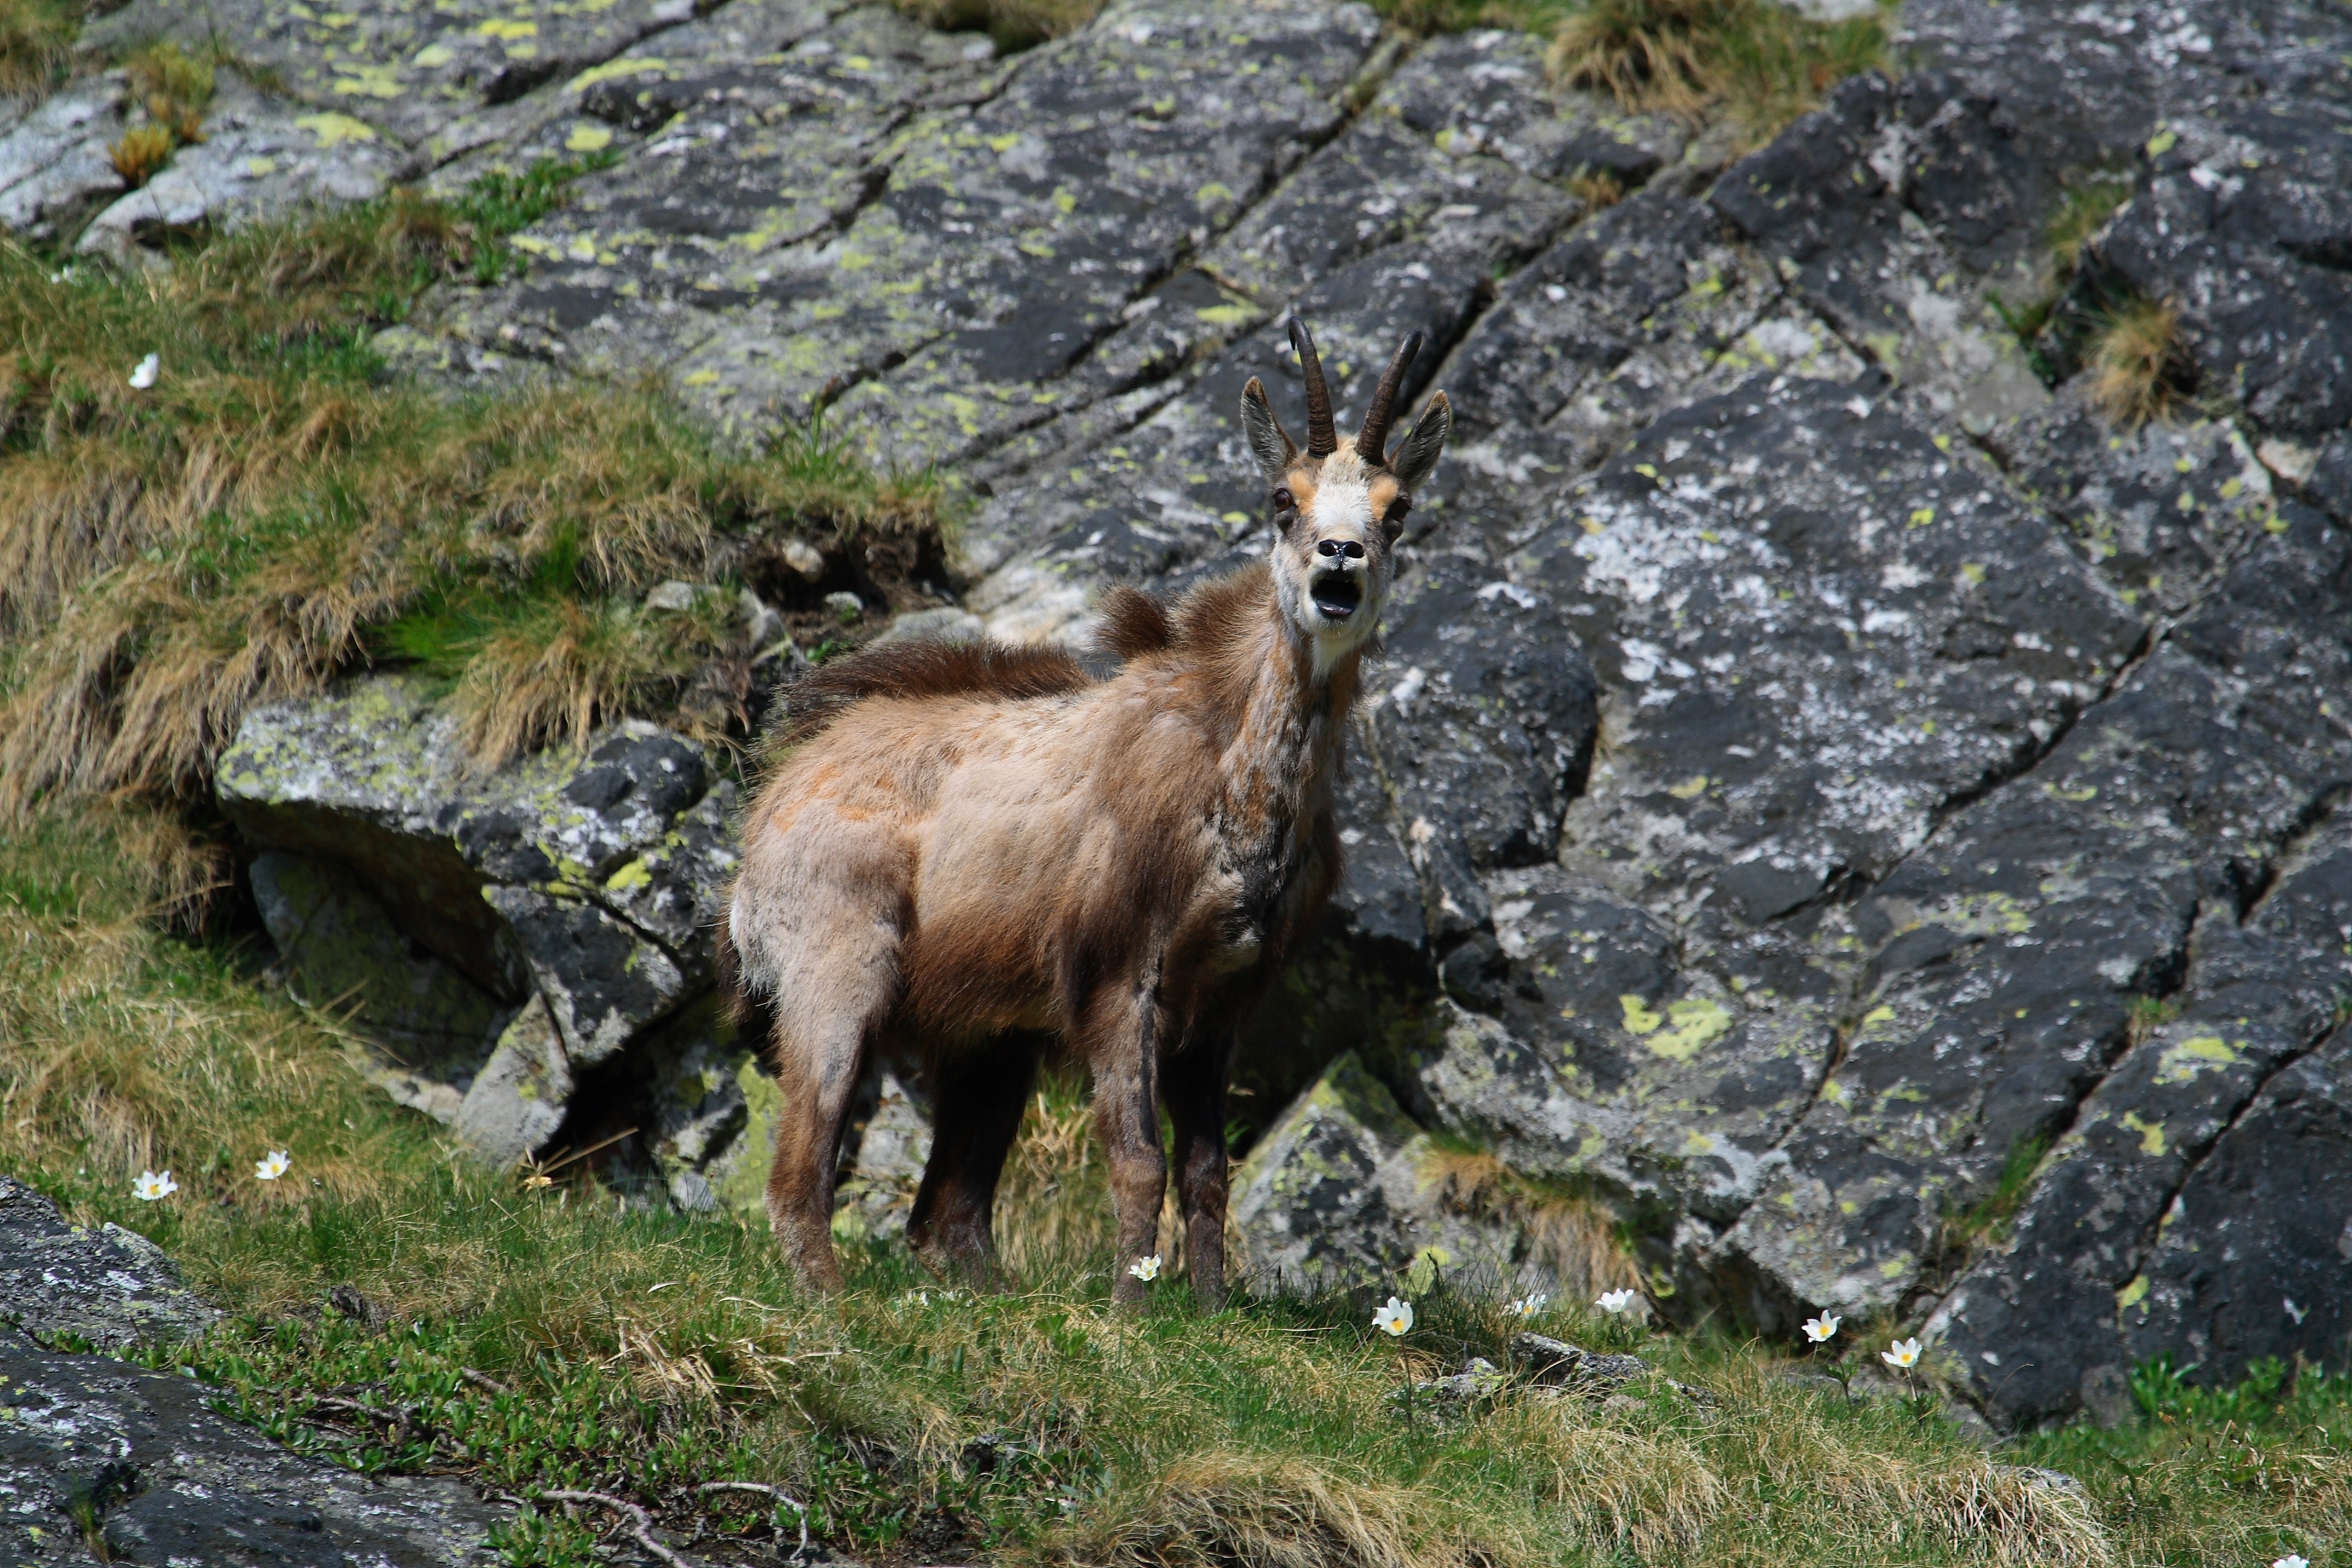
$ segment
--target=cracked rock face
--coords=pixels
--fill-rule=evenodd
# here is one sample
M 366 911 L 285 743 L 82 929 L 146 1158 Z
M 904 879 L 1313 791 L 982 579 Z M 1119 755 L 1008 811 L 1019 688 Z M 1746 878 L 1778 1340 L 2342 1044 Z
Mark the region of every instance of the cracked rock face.
M 47 1351 L 33 1337 L 72 1333 L 113 1349 L 200 1331 L 215 1314 L 179 1286 L 170 1264 L 151 1242 L 108 1226 L 103 1236 L 68 1227 L 47 1197 L 0 1176 L 0 1283 L 14 1323 L 0 1320 L 0 1548 L 11 1563 L 299 1564 L 387 1563 L 407 1568 L 448 1568 L 497 1562 L 488 1535 L 504 1515 L 457 1481 L 411 1478 L 370 1479 L 281 1447 L 209 1407 L 215 1392 L 201 1383 L 100 1356 Z
M 381 345 L 394 361 L 461 389 L 533 371 L 623 376 L 658 367 L 712 421 L 751 440 L 815 409 L 880 464 L 940 464 L 972 493 L 959 606 L 907 634 L 1076 640 L 1109 581 L 1177 588 L 1265 552 L 1265 514 L 1234 408 L 1253 374 L 1295 423 L 1299 385 L 1282 322 L 1296 309 L 1315 327 L 1345 423 L 1404 333 L 1428 336 L 1405 395 L 1451 395 L 1454 444 L 1415 506 L 1341 804 L 1351 879 L 1244 1039 L 1235 1105 L 1258 1131 L 1235 1205 L 1260 1275 L 1391 1283 L 1440 1251 L 1517 1271 L 1539 1262 L 1525 1226 L 1454 1198 L 1435 1154 L 1469 1146 L 1611 1211 L 1661 1312 L 1783 1332 L 1823 1307 L 1916 1322 L 1998 1418 L 2032 1423 L 2105 1402 L 2123 1369 L 2165 1349 L 2227 1377 L 2261 1354 L 2336 1354 L 2352 1272 L 2344 1227 L 2342 805 L 2352 784 L 2352 297 L 2346 296 L 2352 20 L 2321 0 L 1906 5 L 1900 79 L 1859 78 L 1752 154 L 1546 80 L 1538 40 L 1496 31 L 1413 42 L 1328 0 L 1121 0 L 1072 36 L 1018 57 L 844 0 L 376 7 L 362 18 L 241 0 L 209 16 L 269 89 L 225 79 L 217 137 L 127 194 L 103 152 L 139 110 L 116 76 L 88 75 L 0 127 L 0 222 L 45 243 L 130 256 L 177 223 L 247 221 L 420 177 L 436 189 L 551 155 L 596 163 L 517 244 L 530 270 L 488 290 L 453 281 Z M 729 863 L 730 790 L 698 749 L 644 726 L 477 779 L 420 690 L 394 677 L 251 717 L 219 772 L 289 984 L 314 1002 L 354 995 L 381 1083 L 504 1161 L 572 1136 L 571 1107 L 625 1100 L 674 1203 L 753 1208 L 780 1104 L 711 1006 L 708 931 Z M 2189 403 L 2142 430 L 2112 425 L 2055 325 L 2028 345 L 2006 323 L 2039 300 L 2073 323 L 2128 292 L 2174 305 Z M 922 1143 L 917 1088 L 875 1085 L 843 1226 L 894 1226 Z M 2059 295 L 2050 223 L 2093 179 L 2130 187 Z M 93 26 L 98 42 L 169 28 L 178 12 L 142 0 Z

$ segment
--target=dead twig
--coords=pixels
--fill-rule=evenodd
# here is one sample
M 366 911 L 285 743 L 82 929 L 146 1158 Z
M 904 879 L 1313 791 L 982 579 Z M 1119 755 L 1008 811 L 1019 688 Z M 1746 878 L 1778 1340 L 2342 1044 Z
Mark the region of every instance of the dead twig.
M 658 1541 L 653 1534 L 650 1515 L 639 1505 L 602 1491 L 565 1489 L 548 1489 L 540 1494 L 541 1499 L 569 1503 L 594 1503 L 615 1511 L 626 1521 L 631 1536 L 641 1547 L 670 1568 L 690 1568 L 685 1558 Z
M 807 1506 L 780 1489 L 761 1483 L 730 1480 L 721 1480 L 700 1484 L 697 1489 L 698 1494 L 726 1491 L 739 1491 L 764 1495 L 775 1500 L 779 1505 L 791 1507 L 797 1512 L 799 1522 L 799 1545 L 792 1561 L 805 1562 L 810 1550 Z
M 511 1396 L 514 1392 L 512 1388 L 479 1371 L 469 1367 L 461 1369 L 461 1374 L 465 1381 L 493 1394 Z

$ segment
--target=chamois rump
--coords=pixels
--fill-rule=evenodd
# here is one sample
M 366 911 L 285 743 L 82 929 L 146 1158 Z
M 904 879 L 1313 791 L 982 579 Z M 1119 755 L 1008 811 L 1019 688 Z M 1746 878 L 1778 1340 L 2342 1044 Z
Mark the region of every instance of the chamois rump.
M 723 938 L 740 1016 L 766 1028 L 785 1105 L 766 1196 L 773 1229 L 805 1284 L 833 1289 L 842 1279 L 830 1232 L 840 1137 L 862 1071 L 887 1061 L 927 1086 L 935 1112 L 934 1145 L 909 1217 L 908 1241 L 927 1268 L 987 1281 L 995 1276 L 991 1231 L 994 1189 L 1042 1058 L 1057 1049 L 1090 1069 L 1117 1215 L 1116 1300 L 1141 1299 L 1129 1262 L 1155 1251 L 1167 1174 L 1158 1111 L 1169 1111 L 1190 1268 L 1203 1303 L 1223 1299 L 1227 1189 L 1224 1097 L 1237 1028 L 1326 903 L 1342 870 L 1333 800 L 1360 666 L 1390 587 L 1392 550 L 1412 497 L 1437 465 L 1452 420 L 1442 391 L 1393 455 L 1386 451 L 1393 401 L 1422 340 L 1410 336 L 1386 369 L 1354 438 L 1336 436 L 1329 394 L 1311 336 L 1295 318 L 1288 330 L 1305 377 L 1307 442 L 1298 449 L 1253 377 L 1239 406 L 1247 446 L 1268 491 L 1274 538 L 1269 557 L 1165 603 L 1125 587 L 1104 597 L 1097 645 L 1120 666 L 1099 678 L 1063 649 L 990 644 L 895 644 L 826 664 L 788 689 L 784 758 L 750 806 Z

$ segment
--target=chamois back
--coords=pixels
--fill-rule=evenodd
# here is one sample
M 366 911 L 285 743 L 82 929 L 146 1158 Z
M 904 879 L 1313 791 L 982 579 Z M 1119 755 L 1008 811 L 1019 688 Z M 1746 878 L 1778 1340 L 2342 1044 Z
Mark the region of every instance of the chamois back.
M 1070 652 L 1054 647 L 1005 645 L 987 640 L 960 643 L 921 638 L 868 648 L 832 660 L 808 672 L 784 690 L 785 721 L 772 734 L 772 744 L 780 749 L 796 745 L 816 736 L 856 703 L 873 697 L 908 699 L 979 695 L 1017 700 L 1070 693 L 1092 685 L 1092 679 Z

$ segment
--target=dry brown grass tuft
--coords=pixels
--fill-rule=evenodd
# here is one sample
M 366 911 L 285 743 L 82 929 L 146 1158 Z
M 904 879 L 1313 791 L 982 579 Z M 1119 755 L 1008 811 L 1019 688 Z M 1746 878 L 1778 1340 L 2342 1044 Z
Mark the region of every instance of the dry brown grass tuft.
M 173 1168 L 184 1189 L 181 1205 L 203 1204 L 231 1189 L 245 1204 L 290 1203 L 319 1193 L 354 1199 L 378 1192 L 384 1178 L 384 1138 L 395 1129 L 386 1107 L 343 1065 L 336 1035 L 288 1004 L 228 980 L 202 952 L 156 930 L 154 918 L 198 892 L 220 864 L 171 818 L 118 804 L 95 822 L 38 821 L 0 832 L 0 1145 L 9 1170 L 86 1173 L 87 1185 L 123 1193 L 140 1170 Z M 268 1142 L 291 1149 L 306 1184 L 273 1188 L 241 1180 Z
M 45 90 L 65 74 L 70 63 L 72 41 L 79 26 L 80 8 L 59 0 L 0 0 L 0 98 L 16 98 Z
M 763 456 L 722 450 L 654 384 L 538 391 L 499 400 L 455 401 L 384 379 L 366 342 L 383 310 L 447 273 L 473 270 L 500 231 L 548 205 L 559 183 L 539 174 L 452 206 L 403 194 L 307 223 L 239 232 L 142 276 L 58 279 L 37 257 L 0 245 L 0 637 L 14 643 L 0 689 L 0 818 L 51 793 L 88 798 L 130 788 L 168 797 L 202 793 L 213 759 L 252 703 L 300 695 L 373 658 L 415 662 L 455 683 L 484 764 L 625 713 L 655 714 L 702 733 L 725 729 L 748 675 L 719 673 L 711 616 L 639 616 L 635 597 L 663 578 L 722 579 L 746 549 L 795 535 L 838 552 L 853 538 L 912 555 L 940 531 L 939 491 L 927 479 L 883 482 L 813 432 L 783 437 Z M 210 64 L 160 46 L 134 65 L 160 95 L 192 102 L 209 89 Z M 130 386 L 131 368 L 152 353 L 163 367 L 152 388 Z
M 2133 428 L 2164 416 L 2178 398 L 2186 360 L 2179 337 L 2179 310 L 2172 302 L 2136 299 L 2114 310 L 2097 330 L 2089 358 L 2093 374 L 2092 395 L 2113 422 Z
M 109 149 L 110 161 L 118 174 L 132 188 L 142 186 L 165 165 L 177 144 L 172 131 L 163 125 L 148 124 L 130 128 Z
M 553 742 L 582 746 L 601 719 L 646 709 L 728 647 L 734 630 L 725 600 L 706 610 L 656 615 L 623 603 L 594 605 L 554 597 L 483 635 L 472 646 L 452 697 L 475 765 L 488 770 L 517 755 Z M 673 722 L 706 742 L 723 738 L 726 716 L 681 709 Z
M 1515 1173 L 1489 1151 L 1440 1143 L 1422 1157 L 1421 1180 L 1438 1189 L 1445 1202 L 1465 1213 L 1499 1215 L 1525 1229 L 1533 1256 L 1551 1270 L 1566 1297 L 1589 1301 L 1604 1291 L 1622 1287 L 1642 1288 L 1645 1281 L 1619 1237 L 1616 1218 L 1605 1205 L 1583 1194 L 1559 1189 Z
M 1887 30 L 1876 15 L 1828 24 L 1811 20 L 1770 0 L 1591 0 L 1559 25 L 1548 59 L 1553 75 L 1574 85 L 1608 90 L 1629 110 L 1668 112 L 1696 123 L 1726 112 L 1742 126 L 1747 145 L 1760 144 L 1801 115 L 1817 107 L 1836 82 L 1885 63 Z
M 1307 1459 L 1214 1451 L 1179 1458 L 1160 1471 L 1141 1495 L 1116 1495 L 1069 1531 L 1055 1536 L 1037 1559 L 1081 1568 L 1465 1568 L 1481 1558 L 1457 1542 L 1432 1539 L 1415 1492 Z
M 1581 170 L 1569 180 L 1570 192 L 1585 202 L 1589 210 L 1596 212 L 1615 205 L 1624 198 L 1626 192 L 1623 183 L 1612 170 Z

